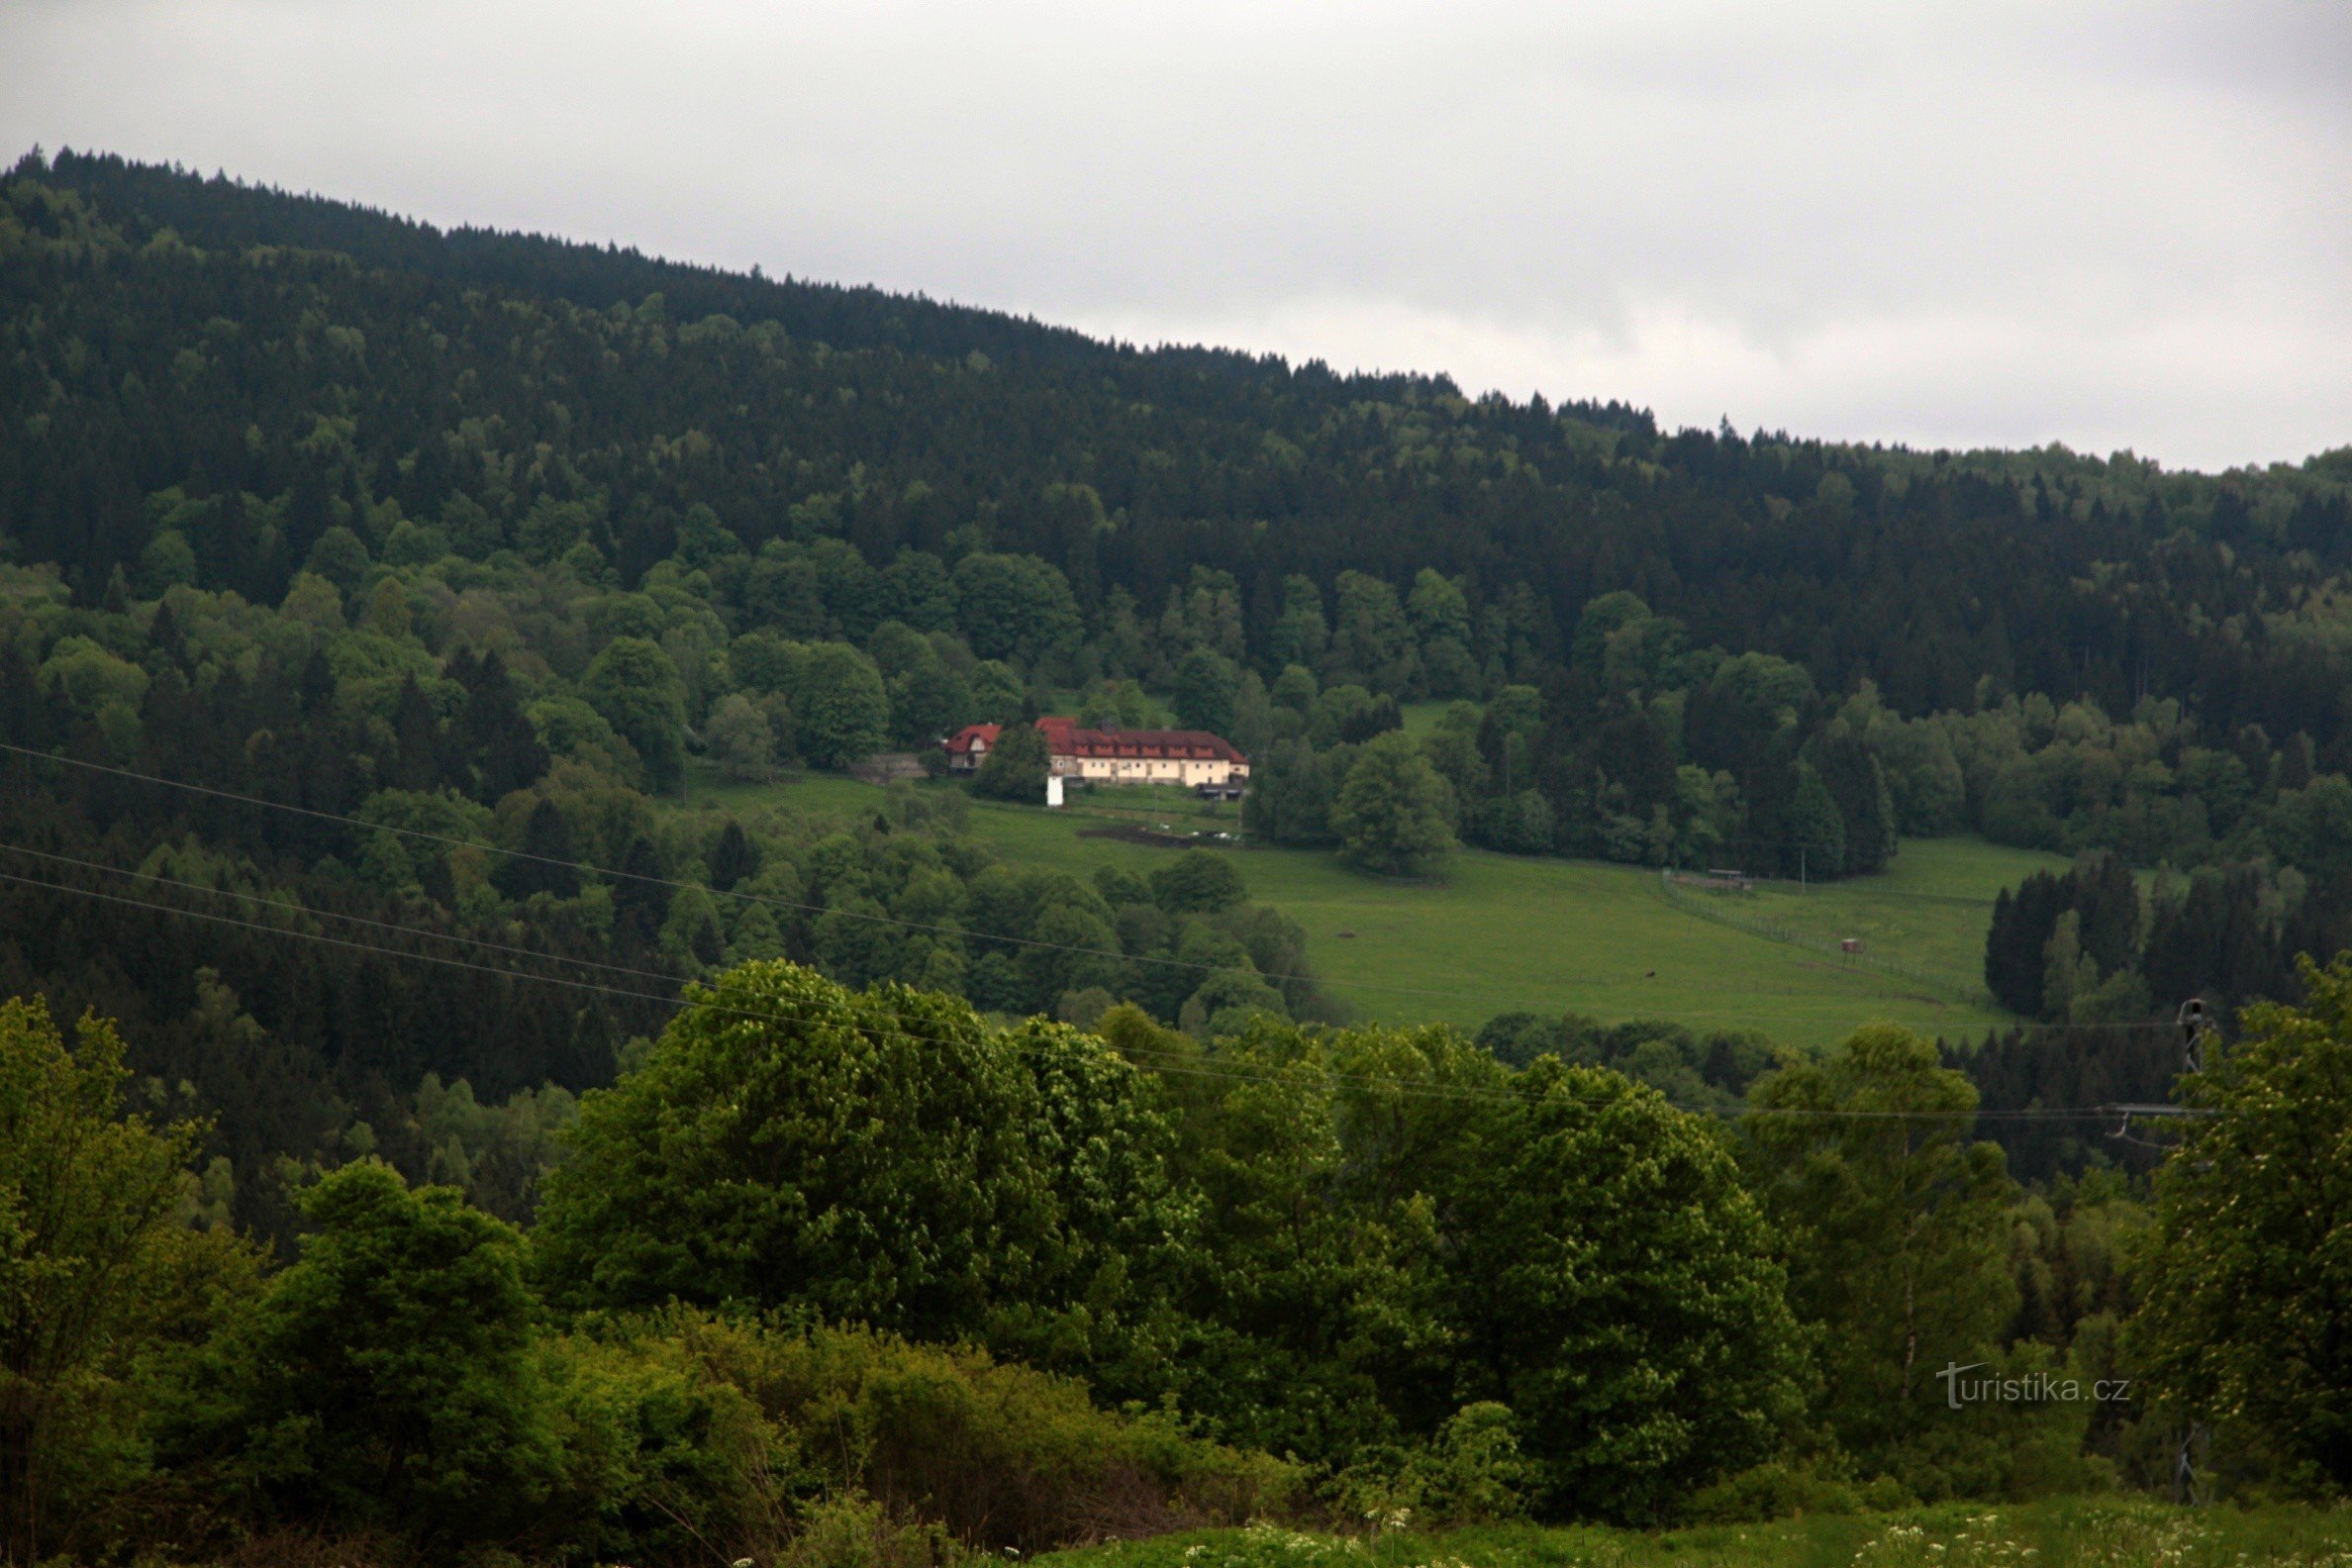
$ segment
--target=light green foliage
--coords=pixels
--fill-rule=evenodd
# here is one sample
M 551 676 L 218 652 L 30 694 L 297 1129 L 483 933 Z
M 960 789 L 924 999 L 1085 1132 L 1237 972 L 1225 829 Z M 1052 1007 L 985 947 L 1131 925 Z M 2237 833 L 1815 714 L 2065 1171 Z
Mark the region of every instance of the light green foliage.
M 225 1232 L 187 1229 L 179 1221 L 196 1182 L 187 1170 L 204 1130 L 186 1124 L 162 1127 L 122 1110 L 124 1044 L 109 1023 L 86 1017 L 69 1044 L 38 998 L 0 1001 L 0 1550 L 15 1561 L 39 1561 L 90 1521 L 111 1491 L 136 1478 L 141 1467 L 131 1378 L 139 1357 L 202 1321 L 245 1277 L 250 1262 Z
M 289 624 L 310 628 L 315 634 L 331 635 L 345 630 L 342 596 L 335 584 L 323 577 L 307 571 L 296 574 L 280 607 L 281 614 Z
M 1833 874 L 1842 868 L 1847 852 L 1846 828 L 1834 800 L 1817 770 L 1808 763 L 1800 762 L 1797 768 L 1797 789 L 1787 820 L 1787 830 L 1793 842 L 1802 848 L 1801 876 L 1810 867 L 1815 875 Z
M 82 714 L 94 716 L 111 707 L 123 707 L 135 712 L 150 681 L 146 669 L 113 653 L 87 636 L 71 636 L 58 639 L 38 671 L 43 687 L 65 698 Z
M 427 1151 L 425 1173 L 431 1183 L 460 1188 L 474 1205 L 502 1219 L 520 1223 L 530 1219 L 540 1175 L 560 1158 L 559 1134 L 577 1118 L 577 1100 L 570 1092 L 555 1083 L 518 1092 L 501 1105 L 479 1102 L 468 1082 L 461 1078 L 444 1085 L 437 1075 L 428 1073 L 414 1096 L 414 1134 Z
M 1449 704 L 1437 724 L 1420 738 L 1432 767 L 1444 778 L 1453 792 L 1457 817 L 1484 794 L 1490 772 L 1478 741 L 1484 715 L 1474 703 L 1458 701 Z M 1458 834 L 1465 825 L 1457 820 L 1453 825 Z M 1544 836 L 1548 842 L 1550 825 L 1546 821 Z
M 1178 1022 L 1187 1031 L 1213 1039 L 1243 1033 L 1259 1015 L 1285 1020 L 1289 1016 L 1283 995 L 1250 969 L 1238 967 L 1217 970 L 1209 975 L 1179 1009 Z
M 2338 1217 L 2352 1197 L 2352 957 L 2340 955 L 2325 970 L 2304 962 L 2305 1006 L 2261 1004 L 2244 1011 L 2241 1037 L 2185 1084 L 2187 1102 L 2202 1113 L 2158 1178 L 2155 1243 L 2145 1270 L 2146 1305 L 2134 1328 L 2153 1388 L 2172 1408 L 2276 1452 L 2291 1486 L 2339 1489 L 2352 1479 L 2352 1279 Z
M 344 594 L 349 595 L 359 586 L 371 562 L 366 546 L 352 531 L 338 524 L 326 530 L 313 546 L 305 563 L 305 569 L 329 581 Z
M 1132 1073 L 1101 1062 L 1102 1043 L 1058 1025 L 1011 1037 L 991 1033 L 964 1003 L 892 985 L 857 994 L 787 963 L 757 963 L 728 972 L 670 1027 L 637 1073 L 583 1098 L 571 1161 L 547 1177 L 539 1237 L 550 1278 L 566 1301 L 627 1306 L 681 1300 L 789 1306 L 936 1338 L 983 1332 L 1000 1320 L 1022 1341 L 1052 1341 L 1051 1318 L 1094 1289 L 1112 1290 L 1099 1306 L 1116 1315 L 1120 1292 L 1085 1257 L 1111 1239 L 1088 1230 L 1131 1203 L 1126 1225 L 1157 1212 L 1145 1191 L 1102 1182 L 1084 1157 L 1057 1157 L 1075 1095 L 1141 1150 L 1152 1136 Z
M 704 729 L 705 744 L 727 778 L 738 781 L 757 781 L 770 777 L 775 756 L 775 738 L 762 711 L 740 693 L 731 693 L 715 705 Z
M 1458 846 L 1450 826 L 1454 810 L 1451 789 L 1430 765 L 1418 742 L 1400 731 L 1377 735 L 1361 748 L 1331 809 L 1331 826 L 1338 835 L 1340 859 L 1359 869 L 1393 875 L 1424 875 L 1437 867 L 1446 852 Z
M 618 742 L 620 735 L 598 710 L 577 697 L 553 696 L 531 703 L 525 712 L 540 744 L 552 755 L 566 757 L 597 756 L 615 760 L 624 754 Z
M 890 721 L 889 704 L 881 673 L 867 655 L 847 643 L 820 642 L 801 650 L 793 665 L 789 694 L 796 723 L 796 742 L 802 755 L 815 766 L 837 767 L 880 750 L 887 740 Z
M 674 662 L 659 645 L 642 637 L 620 637 L 607 643 L 589 666 L 581 682 L 581 695 L 637 751 L 645 768 L 647 785 L 658 792 L 675 789 L 683 760 L 684 688 Z
M 822 1527 L 823 1501 L 795 1506 L 810 1477 L 797 1461 L 805 1438 L 776 1428 L 743 1391 L 718 1374 L 694 1338 L 699 1323 L 680 1314 L 647 1323 L 613 1321 L 542 1343 L 547 1415 L 557 1447 L 557 1463 L 545 1501 L 532 1512 L 527 1536 L 511 1545 L 535 1546 L 552 1560 L 688 1562 L 724 1546 L 728 1552 L 778 1556 L 786 1540 Z
M 139 587 L 148 596 L 159 598 L 174 585 L 192 585 L 196 582 L 198 564 L 192 547 L 183 534 L 175 529 L 157 532 L 143 549 L 140 556 Z
M 674 1311 L 623 1325 L 609 1340 L 661 1365 L 686 1367 L 746 1403 L 766 1427 L 770 1486 L 840 1499 L 880 1498 L 936 1522 L 932 1549 L 952 1554 L 954 1544 L 1028 1551 L 1093 1535 L 1110 1510 L 1147 1530 L 1201 1518 L 1233 1523 L 1286 1506 L 1301 1489 L 1299 1467 L 1186 1436 L 1176 1421 L 1160 1415 L 1121 1416 L 1098 1407 L 1083 1384 L 997 1359 L 976 1348 L 917 1344 L 861 1327 L 817 1327 L 794 1332 Z M 800 1524 L 812 1534 L 837 1529 L 851 1521 L 820 1510 Z
M 1335 581 L 1335 605 L 1328 658 L 1335 678 L 1357 681 L 1379 690 L 1393 692 L 1411 688 L 1418 674 L 1411 630 L 1393 585 L 1361 571 L 1340 571 Z
M 1390 1445 L 1371 1451 L 1336 1474 L 1324 1490 L 1341 1521 L 1366 1530 L 1374 1541 L 1385 1531 L 1486 1523 L 1523 1517 L 1527 1508 L 1526 1490 L 1536 1478 L 1536 1468 L 1520 1455 L 1510 1408 L 1492 1401 L 1463 1406 L 1427 1444 L 1409 1448 Z
M 1751 1113 L 1741 1124 L 1743 1165 L 1766 1211 L 1783 1232 L 1790 1257 L 1790 1299 L 1801 1317 L 1816 1327 L 1822 1421 L 1868 1474 L 1892 1473 L 1921 1496 L 2028 1490 L 2086 1480 L 2075 1456 L 2091 1405 L 1983 1403 L 1951 1411 L 1939 1374 L 1950 1366 L 1978 1365 L 1990 1377 L 2052 1370 L 2035 1350 L 2003 1351 L 2004 1333 L 2018 1307 L 2007 1219 L 2012 1191 L 1996 1145 L 1970 1142 L 1978 1094 L 1966 1076 L 1941 1066 L 1932 1044 L 1905 1030 L 1883 1024 L 1858 1029 L 1826 1061 L 1786 1066 L 1750 1090 Z
M 1177 1171 L 1202 1193 L 1219 1326 L 1188 1400 L 1251 1442 L 1328 1456 L 1355 1504 L 1500 1512 L 1523 1496 L 1551 1510 L 1653 1517 L 1691 1486 L 1763 1454 L 1794 1411 L 1794 1338 L 1766 1229 L 1719 1139 L 1615 1073 L 1545 1064 L 1521 1077 L 1445 1029 L 1309 1031 L 1264 1019 L 1218 1044 L 1211 1078 L 1189 1079 L 1187 1048 L 1128 1010 L 1115 1010 L 1097 1028 L 1126 1054 L 1173 1069 L 1167 1090 L 1184 1108 Z M 1461 1412 L 1461 1401 L 1509 1407 Z
M 2317 777 L 2301 791 L 2282 791 L 2274 811 L 2269 836 L 2284 857 L 2317 878 L 2352 869 L 2352 783 L 2339 773 Z
M 1270 639 L 1270 653 L 1275 664 L 1313 669 L 1321 666 L 1328 644 L 1328 630 L 1321 591 L 1311 578 L 1295 575 L 1283 579 L 1283 608 Z

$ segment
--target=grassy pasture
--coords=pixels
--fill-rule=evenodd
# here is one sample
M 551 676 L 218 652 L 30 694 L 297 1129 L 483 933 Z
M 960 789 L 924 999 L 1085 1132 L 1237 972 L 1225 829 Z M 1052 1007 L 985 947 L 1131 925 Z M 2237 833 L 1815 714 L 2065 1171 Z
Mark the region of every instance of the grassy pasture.
M 1884 1019 L 1956 1037 L 1976 1036 L 2005 1021 L 1979 993 L 1982 944 L 1994 893 L 2053 858 L 1963 839 L 1907 842 L 1886 875 L 1800 891 L 1772 886 L 1722 898 L 1730 921 L 1777 925 L 1825 942 L 1860 934 L 1869 952 L 1915 973 L 1890 973 L 1692 913 L 1661 896 L 1656 872 L 1620 865 L 1465 851 L 1452 856 L 1442 884 L 1385 882 L 1349 871 L 1323 850 L 1233 848 L 1251 896 L 1297 919 L 1309 932 L 1313 965 L 1366 1022 L 1445 1021 L 1472 1029 L 1499 1011 L 1581 1012 L 1606 1019 L 1666 1018 L 1698 1028 L 1756 1028 L 1793 1044 L 1827 1044 L 1866 1020 Z M 1147 873 L 1170 851 L 1111 834 L 1160 821 L 1179 831 L 1235 826 L 1235 807 L 1205 812 L 1187 795 L 1146 810 L 1142 795 L 1097 790 L 1070 813 L 974 801 L 970 829 L 1011 862 L 1057 866 L 1084 876 L 1107 864 Z M 863 812 L 877 802 L 873 787 L 818 774 L 767 785 L 725 785 L 698 771 L 696 803 Z
M 1492 1526 L 1439 1532 L 1392 1531 L 1373 1539 L 1335 1537 L 1270 1528 L 1199 1531 L 1058 1551 L 1037 1558 L 1039 1568 L 2255 1568 L 2260 1565 L 2335 1568 L 2352 1560 L 2352 1512 L 2294 1506 L 2186 1510 L 2130 1498 L 2083 1498 L 2014 1505 L 1950 1505 L 1886 1514 L 1816 1515 L 1777 1521 L 1639 1531 L 1592 1527 Z

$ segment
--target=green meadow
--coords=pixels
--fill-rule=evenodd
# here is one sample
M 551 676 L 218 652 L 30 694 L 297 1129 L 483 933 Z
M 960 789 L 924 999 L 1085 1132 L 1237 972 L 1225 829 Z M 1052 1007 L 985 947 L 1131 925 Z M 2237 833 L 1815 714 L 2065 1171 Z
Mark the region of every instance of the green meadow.
M 1501 1011 L 1578 1012 L 1608 1020 L 1662 1017 L 1700 1029 L 1755 1028 L 1791 1044 L 1828 1044 L 1867 1020 L 1892 1020 L 1929 1034 L 1974 1038 L 2008 1021 L 1981 993 L 1981 947 L 1995 893 L 2056 858 L 1959 838 L 1907 841 L 1887 874 L 1800 891 L 1775 885 L 1744 893 L 1689 892 L 1670 902 L 1652 869 L 1467 850 L 1451 856 L 1442 882 L 1388 882 L 1349 871 L 1323 850 L 1231 847 L 1253 899 L 1275 906 L 1306 928 L 1313 966 L 1365 1022 L 1444 1021 L 1471 1029 Z M 1188 797 L 1099 790 L 1065 811 L 974 801 L 969 829 L 1011 862 L 1062 867 L 1084 876 L 1107 864 L 1147 873 L 1170 849 L 1133 838 L 1135 828 L 1237 833 L 1236 808 L 1208 809 Z M 879 802 L 874 786 L 815 773 L 766 785 L 727 785 L 698 770 L 695 804 L 863 812 Z M 1842 937 L 1861 937 L 1866 958 L 1851 961 L 1835 950 Z
M 1642 1531 L 1599 1527 L 1489 1526 L 1440 1532 L 1393 1531 L 1374 1537 L 1336 1537 L 1266 1527 L 1189 1532 L 1053 1552 L 1036 1559 L 1041 1568 L 2245 1568 L 2272 1564 L 2332 1568 L 2352 1560 L 2352 1513 L 2308 1507 L 2180 1509 L 2136 1499 L 2071 1498 L 2024 1505 L 1952 1505 L 1883 1514 L 1810 1516 L 1774 1521 Z

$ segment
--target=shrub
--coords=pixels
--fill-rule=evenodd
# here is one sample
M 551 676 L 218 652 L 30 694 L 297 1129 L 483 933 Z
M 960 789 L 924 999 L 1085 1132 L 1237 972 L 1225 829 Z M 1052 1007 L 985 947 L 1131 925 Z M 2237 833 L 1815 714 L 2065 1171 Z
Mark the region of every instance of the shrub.
M 791 1472 L 833 1498 L 867 1498 L 882 1518 L 931 1519 L 971 1545 L 1030 1551 L 1075 1541 L 1215 1523 L 1232 1524 L 1287 1505 L 1299 1486 L 1296 1466 L 1189 1436 L 1168 1414 L 1123 1415 L 1097 1410 L 1080 1382 L 994 1359 L 980 1348 L 919 1345 L 862 1327 L 790 1329 L 690 1314 L 680 1309 L 614 1329 L 631 1340 L 646 1334 L 674 1343 L 706 1378 L 734 1388 L 781 1435 Z M 830 1518 L 826 1529 L 845 1529 L 847 1515 Z

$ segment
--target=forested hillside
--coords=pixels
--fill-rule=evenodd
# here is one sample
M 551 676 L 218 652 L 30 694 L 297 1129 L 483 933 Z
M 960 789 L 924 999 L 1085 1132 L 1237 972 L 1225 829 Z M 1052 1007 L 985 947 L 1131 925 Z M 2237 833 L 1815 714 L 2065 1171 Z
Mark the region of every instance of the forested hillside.
M 2352 448 L 2263 471 L 2171 473 L 2129 456 L 1859 448 L 1731 430 L 1670 432 L 1619 405 L 1466 400 L 1443 378 L 1339 375 L 1217 350 L 1139 350 L 978 310 L 478 233 L 105 157 L 28 157 L 0 182 L 0 1553 L 225 1551 L 345 1534 L 388 1559 L 937 1565 L 973 1552 L 1277 1514 L 1426 1519 L 1748 1518 L 1914 1499 L 2162 1484 L 2206 1413 L 2228 1407 L 2219 1473 L 2245 1495 L 2340 1490 L 2352 1477 L 2343 1442 L 2304 1417 L 2344 1384 L 2332 1327 L 2317 1351 L 2296 1324 L 2343 1317 L 2300 1150 L 2340 1147 L 2352 965 Z M 958 786 L 840 786 L 826 810 L 746 788 L 997 723 L 1007 735 L 974 790 L 1032 800 L 1042 748 L 1025 721 L 1170 719 L 1229 735 L 1253 762 L 1242 826 L 1262 844 L 1329 847 L 1339 877 L 1440 877 L 1460 844 L 1752 874 L 1862 877 L 1905 841 L 1966 831 L 2074 858 L 2002 895 L 1988 933 L 1986 983 L 2032 1024 L 1982 1044 L 1868 1025 L 1819 1056 L 1724 1026 L 1500 1015 L 1474 1039 L 1442 1028 L 1355 1029 L 1280 908 L 1252 903 L 1233 854 L 1154 849 L 1151 873 L 1007 863 L 971 829 Z M 2164 1098 L 2184 1061 L 2171 1011 L 2208 997 L 2234 1036 L 2172 1130 L 2196 1146 L 2153 1190 L 2137 1180 L 2160 1156 L 2084 1108 Z M 1935 1363 L 2158 1382 L 2148 1404 L 1981 1402 L 1949 1421 Z
M 2205 476 L 2061 451 L 1923 453 L 1656 427 L 1625 407 L 1464 400 L 1441 378 L 1349 376 L 1224 352 L 1129 349 L 991 313 L 814 284 L 728 275 L 546 239 L 459 232 L 112 157 L 27 158 L 0 185 L 1 711 L 9 742 L 6 980 L 124 1017 L 147 1069 L 216 1111 L 248 1221 L 261 1169 L 360 1142 L 472 1167 L 519 1132 L 485 1110 L 419 1112 L 426 1073 L 487 1096 L 603 1081 L 617 1046 L 661 1014 L 640 998 L 727 961 L 786 954 L 857 982 L 893 976 L 1022 1014 L 1081 993 L 1137 1001 L 1162 1020 L 1329 1015 L 1295 927 L 1223 891 L 1092 888 L 999 867 L 933 814 L 737 823 L 722 842 L 658 810 L 696 751 L 739 777 L 926 744 L 959 725 L 1074 706 L 1091 719 L 1175 717 L 1233 736 L 1257 760 L 1247 826 L 1267 842 L 1335 843 L 1373 870 L 1426 870 L 1448 843 L 1829 877 L 1875 869 L 1910 835 L 1977 829 L 2000 840 L 2165 868 L 2146 912 L 2095 905 L 2096 866 L 2003 908 L 1987 979 L 2010 1008 L 2065 1024 L 2132 1020 L 2198 989 L 2225 1002 L 2294 990 L 2293 954 L 2335 950 L 2352 931 L 2351 450 L 2295 467 Z M 495 941 L 628 971 L 568 990 L 348 945 L 423 927 L 446 932 L 441 957 L 475 962 Z M 115 897 L 210 902 L 208 925 L 28 884 L 105 884 L 105 866 L 147 874 Z M 31 751 L 310 809 L 307 818 L 27 756 Z M 1392 735 L 1402 703 L 1451 704 L 1417 745 Z M 309 943 L 226 920 L 306 923 Z

